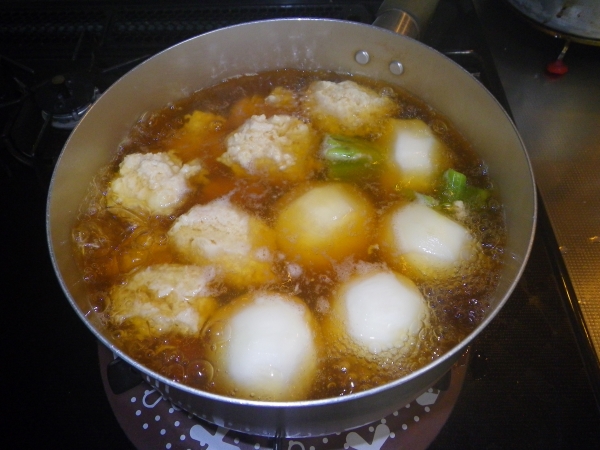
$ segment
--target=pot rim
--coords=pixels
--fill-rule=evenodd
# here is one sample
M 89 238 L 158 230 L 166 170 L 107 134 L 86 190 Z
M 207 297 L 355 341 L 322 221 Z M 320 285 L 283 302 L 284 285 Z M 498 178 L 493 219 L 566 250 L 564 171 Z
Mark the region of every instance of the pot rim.
M 520 266 L 502 299 L 495 306 L 489 306 L 489 314 L 465 338 L 441 356 L 407 375 L 385 384 L 370 389 L 341 396 L 310 400 L 277 402 L 243 399 L 216 394 L 191 387 L 166 377 L 140 364 L 113 344 L 95 327 L 88 317 L 93 311 L 83 312 L 74 301 L 58 265 L 51 233 L 50 218 L 50 205 L 55 184 L 55 175 L 64 155 L 62 151 L 56 163 L 50 184 L 46 209 L 46 224 L 50 255 L 54 269 L 62 289 L 69 302 L 84 323 L 101 343 L 122 359 L 138 370 L 150 381 L 149 377 L 165 385 L 190 394 L 219 402 L 223 402 L 235 405 L 277 409 L 284 408 L 303 408 L 349 402 L 384 392 L 419 377 L 433 368 L 451 359 L 456 359 L 496 316 L 510 297 L 523 273 L 532 249 L 537 220 L 537 198 L 532 166 L 524 144 L 512 119 L 492 94 L 488 92 L 490 97 L 504 113 L 512 126 L 520 142 L 534 188 L 532 202 L 533 206 L 532 227 L 529 241 L 526 250 L 518 263 Z M 105 91 L 97 101 L 106 95 L 125 77 L 133 76 L 152 60 L 167 52 L 190 41 L 211 35 L 225 33 L 232 29 L 282 22 L 309 22 L 338 23 L 355 27 L 374 29 L 387 34 L 405 39 L 409 39 L 416 44 L 435 53 L 453 64 L 487 91 L 487 89 L 465 69 L 441 53 L 421 42 L 386 29 L 367 24 L 337 19 L 317 18 L 304 18 L 300 17 L 257 20 L 224 27 L 187 39 L 157 53 L 131 69 Z M 95 102 L 71 133 L 63 148 L 67 147 L 72 137 L 94 108 Z

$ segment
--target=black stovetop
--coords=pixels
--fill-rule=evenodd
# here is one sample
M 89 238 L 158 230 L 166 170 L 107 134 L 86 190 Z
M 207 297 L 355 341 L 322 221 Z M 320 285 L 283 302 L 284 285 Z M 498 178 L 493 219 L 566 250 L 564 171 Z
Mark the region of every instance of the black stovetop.
M 116 449 L 133 447 L 111 411 L 102 383 L 96 340 L 71 309 L 58 284 L 48 254 L 45 232 L 45 204 L 51 167 L 70 131 L 46 126 L 36 104 L 36 94 L 55 74 L 87 73 L 101 91 L 140 61 L 177 42 L 218 27 L 261 18 L 302 16 L 335 18 L 371 23 L 380 1 L 270 1 L 259 2 L 123 1 L 0 2 L 0 185 L 3 283 L 2 340 L 4 355 L 0 373 L 4 389 L 1 442 L 3 448 L 29 448 L 55 446 L 66 449 Z M 578 344 L 580 331 L 570 322 L 557 263 L 549 249 L 554 241 L 542 207 L 537 235 L 525 274 L 505 307 L 487 329 L 475 340 L 462 392 L 447 423 L 432 444 L 432 448 L 490 449 L 511 448 L 600 448 L 600 409 Z M 441 0 L 423 41 L 464 65 L 489 88 L 506 108 L 506 101 L 470 0 Z

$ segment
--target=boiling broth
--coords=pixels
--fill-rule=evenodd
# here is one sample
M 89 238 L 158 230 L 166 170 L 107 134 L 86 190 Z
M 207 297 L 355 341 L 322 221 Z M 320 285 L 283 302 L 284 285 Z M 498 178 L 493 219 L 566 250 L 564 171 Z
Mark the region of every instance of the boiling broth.
M 236 397 L 236 390 L 224 392 L 213 380 L 214 371 L 220 369 L 210 362 L 209 337 L 219 330 L 205 329 L 197 336 L 183 336 L 178 333 L 140 336 L 135 324 L 127 322 L 118 327 L 111 320 L 110 291 L 113 286 L 124 282 L 125 276 L 136 268 L 165 263 L 186 263 L 170 248 L 167 233 L 177 217 L 196 204 L 204 204 L 226 195 L 236 205 L 273 225 L 275 208 L 279 200 L 297 184 L 287 181 L 274 183 L 260 178 L 239 176 L 216 159 L 226 150 L 224 139 L 252 115 L 281 113 L 277 106 L 266 104 L 263 100 L 278 86 L 300 93 L 315 80 L 341 81 L 351 79 L 391 98 L 397 103 L 397 119 L 422 119 L 448 148 L 451 167 L 467 176 L 470 184 L 493 192 L 493 183 L 476 152 L 441 114 L 408 93 L 393 86 L 355 76 L 325 72 L 311 72 L 289 69 L 239 77 L 199 91 L 160 110 L 148 113 L 136 123 L 111 164 L 98 175 L 73 230 L 74 252 L 86 283 L 94 312 L 100 316 L 113 340 L 125 353 L 154 371 L 189 386 Z M 483 256 L 466 278 L 462 274 L 446 279 L 418 280 L 417 285 L 431 309 L 431 325 L 410 357 L 399 357 L 392 352 L 376 359 L 353 353 L 342 343 L 324 337 L 319 341 L 325 343 L 319 353 L 319 372 L 307 399 L 328 398 L 365 390 L 404 376 L 434 360 L 452 348 L 473 330 L 485 316 L 489 299 L 496 287 L 502 262 L 505 233 L 501 203 L 493 194 L 485 208 L 465 218 L 462 223 L 477 240 Z M 153 216 L 106 207 L 105 193 L 126 154 L 172 151 L 184 162 L 200 158 L 207 182 L 198 186 L 181 207 L 171 216 Z M 292 278 L 287 274 L 289 260 L 276 258 L 273 270 L 280 275 L 281 283 L 269 289 L 298 296 L 309 306 L 318 322 L 323 321 L 329 311 L 328 300 L 351 263 L 344 261 L 323 272 L 304 268 L 301 278 Z M 380 216 L 394 202 L 405 201 L 406 191 L 384 187 L 375 178 L 355 183 L 373 205 Z M 185 136 L 181 131 L 193 111 L 209 112 L 215 115 L 212 131 L 201 142 Z M 225 305 L 246 290 L 224 284 L 219 288 L 218 303 Z M 362 262 L 386 267 L 375 247 Z M 314 171 L 312 179 L 317 182 L 326 179 L 325 169 Z

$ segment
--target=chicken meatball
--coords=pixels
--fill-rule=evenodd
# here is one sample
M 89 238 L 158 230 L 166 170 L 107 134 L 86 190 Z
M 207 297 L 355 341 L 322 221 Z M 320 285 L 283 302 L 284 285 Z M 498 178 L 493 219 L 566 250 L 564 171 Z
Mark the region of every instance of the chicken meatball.
M 384 123 L 384 120 L 395 112 L 397 107 L 392 99 L 373 90 L 349 80 L 337 83 L 329 81 L 316 81 L 310 85 L 304 98 L 303 105 L 307 115 L 315 126 L 326 133 L 337 134 L 342 134 L 350 136 L 365 136 L 379 132 Z
M 185 164 L 171 153 L 160 152 L 162 153 L 134 153 L 126 156 L 120 165 L 118 174 L 109 184 L 106 198 L 108 207 L 121 207 L 134 212 L 152 215 L 171 215 L 183 204 L 192 190 L 192 179 L 202 174 L 202 167 L 199 161 L 195 160 Z
M 317 165 L 316 159 L 313 155 L 319 143 L 316 135 L 309 125 L 292 116 L 284 115 L 275 115 L 268 118 L 264 115 L 254 115 L 227 138 L 226 143 L 227 150 L 219 157 L 219 161 L 233 169 L 237 174 L 256 177 L 263 177 L 272 181 L 304 179 L 312 173 Z
M 204 205 L 196 205 L 176 220 L 168 232 L 169 243 L 179 255 L 189 262 L 201 265 L 210 264 L 220 268 L 224 275 L 225 281 L 233 286 L 242 288 L 276 281 L 277 277 L 273 269 L 273 259 L 276 249 L 274 231 L 260 219 L 234 205 L 226 198 L 221 198 Z
M 119 324 L 126 322 L 132 323 L 140 337 L 163 334 L 171 332 L 187 335 L 196 335 L 210 315 L 217 309 L 218 304 L 214 296 L 218 294 L 216 286 L 217 274 L 214 268 L 175 264 L 160 264 L 134 271 L 127 276 L 124 283 L 115 285 L 110 292 L 110 315 L 112 323 Z

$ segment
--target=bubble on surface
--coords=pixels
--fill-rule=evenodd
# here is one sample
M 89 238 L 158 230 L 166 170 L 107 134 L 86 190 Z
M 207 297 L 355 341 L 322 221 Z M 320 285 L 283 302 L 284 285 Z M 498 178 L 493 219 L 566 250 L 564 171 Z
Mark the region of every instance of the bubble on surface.
M 209 383 L 212 381 L 214 374 L 214 367 L 209 361 L 201 359 L 190 362 L 187 369 L 187 377 L 194 377 L 194 382 L 199 382 L 201 385 Z

